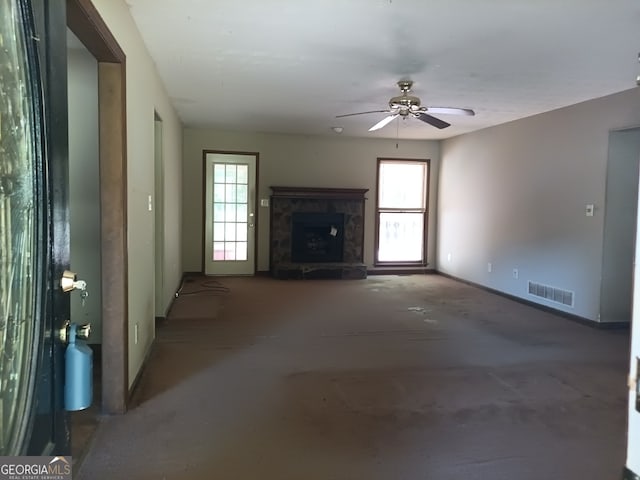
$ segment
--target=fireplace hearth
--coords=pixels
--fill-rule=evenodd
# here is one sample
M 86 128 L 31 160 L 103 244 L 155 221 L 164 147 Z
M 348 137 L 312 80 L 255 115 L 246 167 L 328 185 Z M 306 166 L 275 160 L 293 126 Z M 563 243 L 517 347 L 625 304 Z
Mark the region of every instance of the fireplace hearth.
M 271 187 L 273 192 L 271 198 L 270 263 L 272 275 L 278 278 L 366 278 L 366 267 L 363 262 L 364 224 L 364 205 L 366 189 L 311 188 L 307 187 Z

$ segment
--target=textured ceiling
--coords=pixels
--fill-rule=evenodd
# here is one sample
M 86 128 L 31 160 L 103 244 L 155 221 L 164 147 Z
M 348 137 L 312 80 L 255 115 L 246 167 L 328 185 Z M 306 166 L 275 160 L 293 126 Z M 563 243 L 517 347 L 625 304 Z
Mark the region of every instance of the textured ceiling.
M 247 131 L 310 134 L 331 134 L 330 126 L 344 126 L 344 135 L 396 138 L 433 139 L 446 138 L 635 87 L 640 68 L 640 2 L 636 0 L 184 0 L 127 0 L 130 10 L 178 112 L 185 126 Z M 379 113 L 336 119 L 335 115 L 386 108 L 390 97 L 400 94 L 396 82 L 401 79 L 414 80 L 413 94 L 421 98 L 423 105 L 473 108 L 476 117 L 435 115 L 453 125 L 443 131 L 412 118 L 396 121 L 372 134 L 366 130 L 386 115 Z

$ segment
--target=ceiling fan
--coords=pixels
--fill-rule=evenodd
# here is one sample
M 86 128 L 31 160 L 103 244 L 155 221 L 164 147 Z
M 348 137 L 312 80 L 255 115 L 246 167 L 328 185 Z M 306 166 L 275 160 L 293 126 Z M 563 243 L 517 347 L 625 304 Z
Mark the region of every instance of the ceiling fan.
M 438 118 L 432 116 L 430 113 L 443 114 L 464 115 L 471 116 L 476 115 L 474 111 L 470 109 L 447 107 L 427 107 L 421 106 L 421 102 L 419 98 L 413 95 L 409 95 L 413 82 L 409 80 L 402 80 L 397 83 L 402 93 L 401 95 L 393 97 L 389 100 L 389 109 L 346 114 L 336 116 L 336 118 L 373 113 L 389 113 L 389 115 L 370 128 L 369 131 L 374 131 L 383 127 L 388 124 L 396 118 L 401 117 L 405 119 L 410 115 L 437 128 L 442 129 L 450 126 L 450 124 Z

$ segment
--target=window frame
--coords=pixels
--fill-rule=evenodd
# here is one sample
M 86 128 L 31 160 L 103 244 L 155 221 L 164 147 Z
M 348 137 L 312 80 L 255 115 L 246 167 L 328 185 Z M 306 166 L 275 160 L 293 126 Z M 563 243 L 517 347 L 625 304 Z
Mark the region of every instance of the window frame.
M 377 160 L 376 179 L 375 229 L 374 238 L 374 267 L 426 267 L 428 264 L 427 258 L 428 236 L 430 174 L 431 170 L 430 159 L 384 158 L 380 156 Z M 385 261 L 379 259 L 381 214 L 384 213 L 421 213 L 423 222 L 423 237 L 421 243 L 421 259 L 416 261 Z M 423 201 L 423 207 L 417 208 L 385 208 L 380 206 L 381 189 L 380 185 L 381 179 L 381 168 L 383 164 L 393 164 L 420 164 L 424 166 L 425 172 L 423 183 L 424 198 Z

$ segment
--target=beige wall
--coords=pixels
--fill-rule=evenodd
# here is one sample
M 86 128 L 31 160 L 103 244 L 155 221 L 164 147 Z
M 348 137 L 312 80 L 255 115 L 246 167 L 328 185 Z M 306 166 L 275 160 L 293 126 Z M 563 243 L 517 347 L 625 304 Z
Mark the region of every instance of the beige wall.
M 353 138 L 334 136 L 308 136 L 226 132 L 212 130 L 184 129 L 183 213 L 183 262 L 185 271 L 202 271 L 202 179 L 203 149 L 259 153 L 258 198 L 267 198 L 271 195 L 270 186 L 338 187 L 345 188 L 369 188 L 365 208 L 365 264 L 373 266 L 374 232 L 374 215 L 376 188 L 377 157 L 431 159 L 431 182 L 430 209 L 435 213 L 437 192 L 436 183 L 440 153 L 438 141 L 400 141 L 397 149 L 395 140 Z M 269 208 L 259 208 L 258 221 L 257 270 L 264 271 L 269 270 Z M 430 217 L 428 247 L 428 261 L 431 266 L 435 259 L 435 214 Z
M 181 166 L 182 126 L 129 12 L 128 6 L 121 0 L 94 0 L 94 4 L 126 55 L 127 143 L 127 211 L 128 219 L 127 232 L 129 287 L 128 295 L 129 335 L 129 381 L 134 382 L 155 335 L 154 286 L 155 263 L 153 256 L 154 234 L 154 212 L 148 210 L 148 197 L 154 195 L 154 111 L 163 119 L 163 140 L 165 203 L 165 241 L 164 275 L 166 288 L 164 304 L 168 306 L 179 284 L 182 272 L 181 255 L 181 238 L 178 226 L 182 223 L 179 205 L 181 197 Z M 138 327 L 138 343 L 135 343 L 134 329 Z
M 609 134 L 611 130 L 640 124 L 640 89 L 628 91 L 443 141 L 439 186 L 437 266 L 440 271 L 501 291 L 593 320 L 599 320 L 603 246 L 604 208 Z M 527 289 L 528 280 L 575 292 L 575 304 L 573 309 L 529 295 Z M 595 214 L 592 218 L 585 215 L 586 204 L 595 204 Z M 518 269 L 518 279 L 514 278 L 512 269 Z M 492 272 L 488 272 L 488 263 L 492 263 Z

